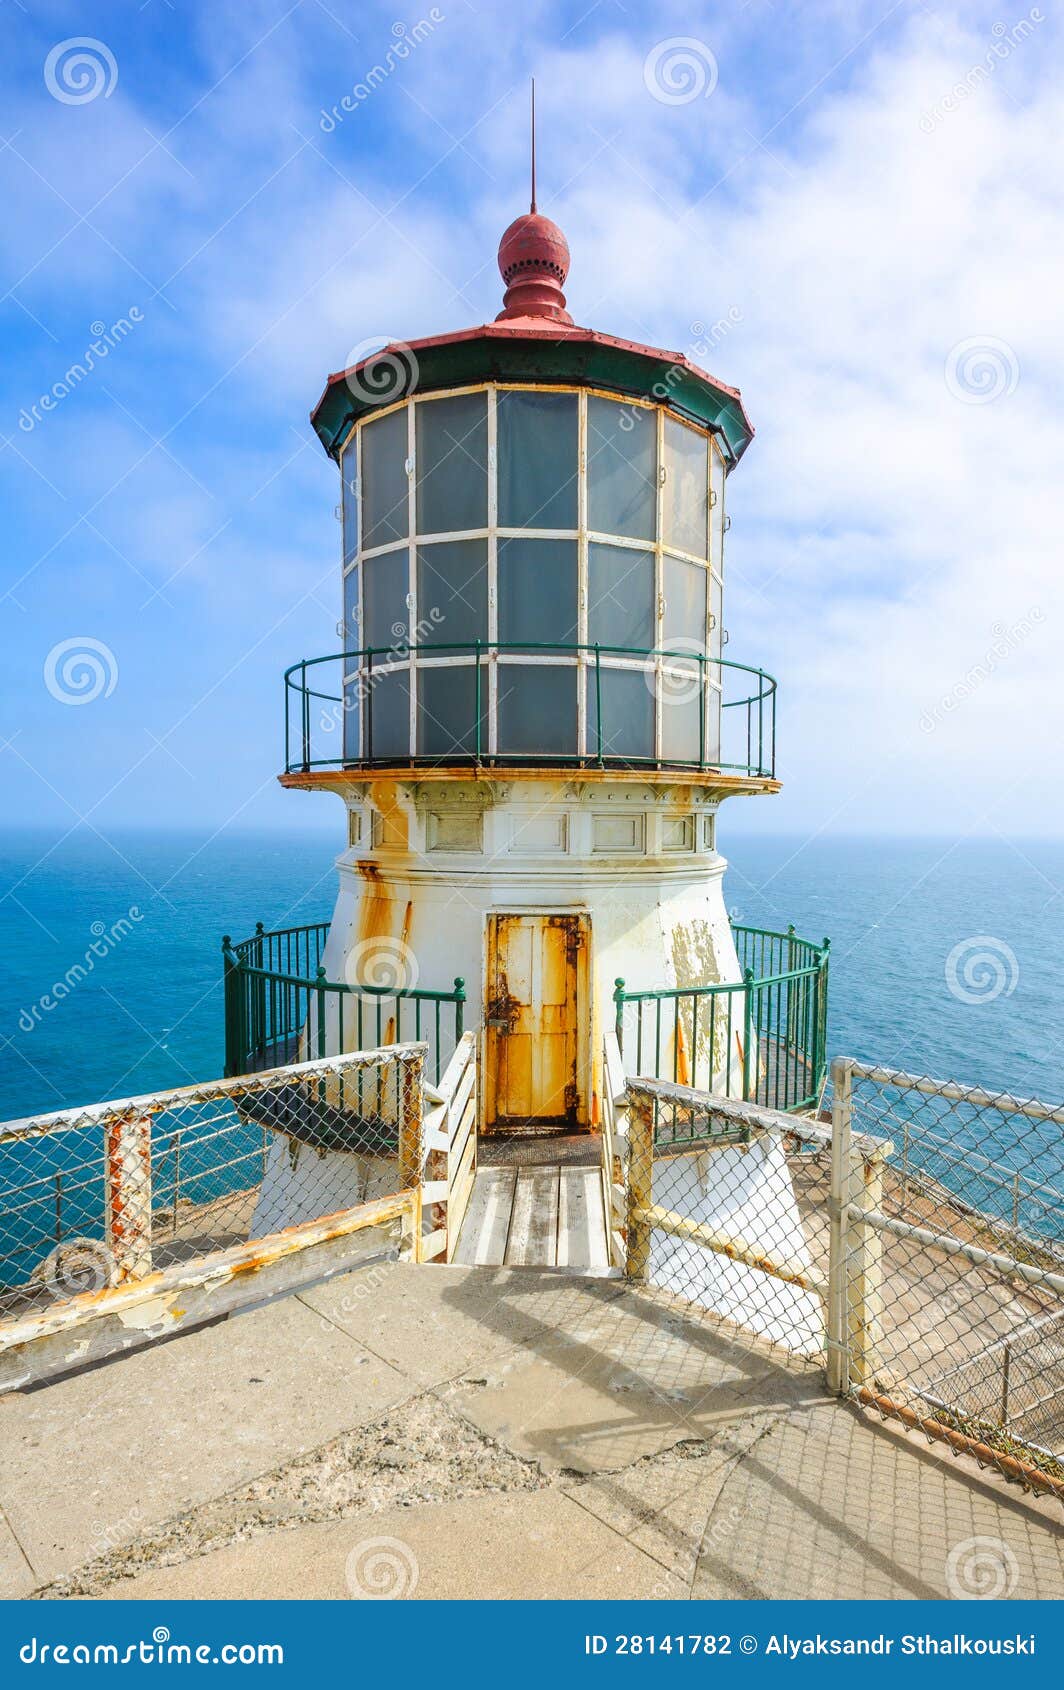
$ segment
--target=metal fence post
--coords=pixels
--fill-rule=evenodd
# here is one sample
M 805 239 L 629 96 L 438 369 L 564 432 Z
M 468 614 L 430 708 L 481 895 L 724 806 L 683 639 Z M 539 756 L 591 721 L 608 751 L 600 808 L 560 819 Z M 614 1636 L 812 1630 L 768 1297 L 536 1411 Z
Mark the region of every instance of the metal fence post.
M 882 1237 L 876 1226 L 851 1220 L 849 1232 L 849 1258 L 847 1279 L 849 1370 L 852 1383 L 865 1385 L 873 1378 L 875 1370 L 876 1337 L 880 1327 L 882 1308 Z M 862 1155 L 851 1156 L 850 1186 L 855 1195 L 850 1201 L 857 1201 L 865 1211 L 880 1211 L 882 1203 L 883 1169 L 882 1154 Z
M 152 1136 L 150 1116 L 133 1116 L 109 1122 L 105 1130 L 105 1226 L 107 1246 L 112 1258 L 114 1283 L 120 1283 L 149 1275 L 152 1270 Z
M 415 1262 L 420 1259 L 421 1226 L 420 1209 L 420 1194 L 422 1179 L 423 1062 L 420 1051 L 398 1057 L 399 1096 L 398 1145 L 400 1189 L 414 1191 L 416 1198 L 413 1215 L 408 1223 L 404 1221 L 403 1254 Z
M 837 1395 L 845 1395 L 850 1384 L 848 1298 L 848 1266 L 851 1151 L 852 1079 L 851 1066 L 846 1059 L 836 1058 L 831 1069 L 833 1090 L 829 1214 L 829 1255 L 826 1342 L 826 1368 L 828 1388 Z
M 653 1148 L 655 1099 L 639 1087 L 630 1084 L 628 1088 L 629 1105 L 628 1116 L 629 1152 L 627 1190 L 627 1247 L 626 1274 L 630 1280 L 641 1282 L 646 1280 L 648 1274 L 651 1234 L 650 1224 L 641 1217 L 653 1204 Z

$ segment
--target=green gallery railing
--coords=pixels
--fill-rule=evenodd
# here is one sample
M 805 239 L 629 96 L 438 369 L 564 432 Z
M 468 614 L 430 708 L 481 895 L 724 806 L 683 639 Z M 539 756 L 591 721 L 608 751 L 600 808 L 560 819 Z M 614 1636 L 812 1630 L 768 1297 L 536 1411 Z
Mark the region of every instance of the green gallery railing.
M 268 931 L 259 923 L 253 936 L 234 945 L 228 935 L 223 940 L 225 1077 L 252 1073 L 283 1064 L 422 1039 L 429 1043 L 427 1073 L 437 1081 L 464 1032 L 465 981 L 457 977 L 450 992 L 389 985 L 351 984 L 329 980 L 321 961 L 329 928 L 327 923 Z
M 826 1028 L 829 939 L 818 945 L 798 937 L 792 928 L 780 933 L 736 925 L 732 929 L 743 979 L 691 988 L 629 991 L 623 978 L 615 981 L 616 1031 L 628 1071 L 637 1076 L 670 1081 L 786 1111 L 803 1111 L 818 1108 L 827 1078 Z
M 819 1105 L 827 1075 L 826 1034 L 829 940 L 817 945 L 794 934 L 734 925 L 732 930 L 742 974 L 741 980 L 684 988 L 629 990 L 624 979 L 615 982 L 616 1029 L 627 1069 L 637 1076 L 662 1079 L 788 1111 L 811 1110 Z M 414 1039 L 429 1043 L 427 1072 L 436 1082 L 464 1032 L 466 990 L 460 977 L 449 992 L 329 981 L 321 962 L 329 923 L 266 931 L 260 923 L 252 937 L 234 945 L 227 935 L 223 943 L 226 1078 L 290 1062 Z
M 406 763 L 422 765 L 530 763 L 588 767 L 640 767 L 709 770 L 774 779 L 776 754 L 776 680 L 763 670 L 691 650 L 541 642 L 504 643 L 484 641 L 356 649 L 299 661 L 285 671 L 285 769 L 288 774 L 320 769 Z M 583 749 L 549 749 L 550 733 L 544 732 L 544 748 L 532 751 L 500 745 L 497 722 L 494 749 L 490 749 L 489 672 L 500 656 L 511 659 L 557 656 L 568 671 L 582 665 L 586 673 L 586 700 L 583 710 Z M 451 659 L 451 669 L 470 676 L 468 717 L 447 731 L 448 744 L 440 748 L 398 750 L 374 724 L 374 693 L 387 676 L 435 673 L 444 665 L 420 662 L 424 659 Z M 603 683 L 632 670 L 654 679 L 664 707 L 699 705 L 697 732 L 689 731 L 688 755 L 664 756 L 665 729 L 662 725 L 660 747 L 652 753 L 621 748 L 633 725 L 603 706 Z M 340 665 L 334 691 L 322 673 L 323 665 Z M 575 745 L 580 743 L 580 709 L 567 729 Z M 742 696 L 730 698 L 724 695 L 735 684 Z

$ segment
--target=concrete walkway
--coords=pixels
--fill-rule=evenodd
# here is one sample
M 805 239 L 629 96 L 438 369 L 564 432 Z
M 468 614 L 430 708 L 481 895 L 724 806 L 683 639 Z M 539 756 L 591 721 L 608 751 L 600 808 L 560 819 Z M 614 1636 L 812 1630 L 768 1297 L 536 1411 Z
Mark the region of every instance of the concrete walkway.
M 0 1596 L 323 1597 L 380 1594 L 432 1597 L 949 1597 L 991 1589 L 1020 1598 L 1064 1595 L 1062 1510 L 824 1396 L 821 1377 L 654 1293 L 546 1270 L 420 1267 L 381 1262 L 261 1309 L 0 1403 Z

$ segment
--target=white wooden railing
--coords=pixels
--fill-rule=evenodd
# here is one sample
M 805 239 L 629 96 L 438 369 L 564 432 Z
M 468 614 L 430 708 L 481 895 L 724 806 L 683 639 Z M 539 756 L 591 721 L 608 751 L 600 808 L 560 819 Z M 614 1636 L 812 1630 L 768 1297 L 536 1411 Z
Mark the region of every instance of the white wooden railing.
M 423 1126 L 424 1177 L 421 1194 L 427 1232 L 422 1238 L 419 1259 L 452 1261 L 476 1175 L 478 1104 L 477 1069 L 477 1035 L 471 1031 L 464 1033 L 437 1087 L 425 1085 L 425 1114 Z

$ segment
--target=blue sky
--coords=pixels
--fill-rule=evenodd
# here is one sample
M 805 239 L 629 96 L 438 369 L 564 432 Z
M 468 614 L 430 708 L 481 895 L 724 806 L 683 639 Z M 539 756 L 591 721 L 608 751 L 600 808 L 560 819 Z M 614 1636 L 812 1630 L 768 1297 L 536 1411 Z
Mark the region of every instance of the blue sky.
M 306 420 L 326 376 L 366 339 L 411 338 L 492 318 L 499 307 L 498 235 L 525 204 L 527 80 L 538 76 L 541 206 L 565 228 L 573 256 L 567 296 L 578 323 L 683 350 L 703 325 L 723 324 L 708 367 L 742 389 L 759 435 L 731 482 L 726 618 L 732 655 L 779 676 L 782 797 L 728 815 L 729 827 L 838 832 L 1061 833 L 1059 665 L 1060 393 L 1059 280 L 1064 248 L 1064 194 L 1051 142 L 1059 125 L 1061 23 L 1050 7 L 750 3 L 742 6 L 494 5 L 457 0 L 407 10 L 329 0 L 79 5 L 3 1 L 0 454 L 4 524 L 3 776 L 10 818 L 61 832 L 71 825 L 338 826 L 336 801 L 281 792 L 281 673 L 293 659 L 336 649 L 340 551 L 337 478 Z M 86 639 L 103 669 L 100 697 L 73 707 L 45 677 Z M 653 71 L 683 37 L 702 85 L 693 98 L 666 99 Z M 87 36 L 98 82 L 65 85 L 60 43 Z M 101 333 L 114 344 L 49 410 L 39 404 Z

